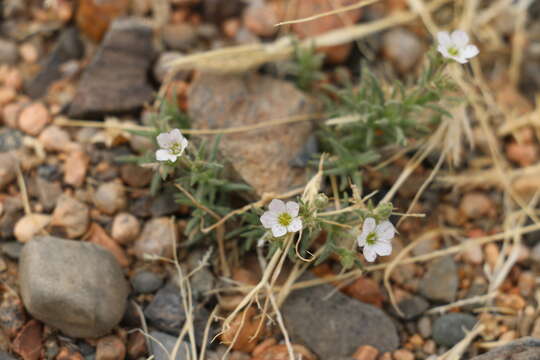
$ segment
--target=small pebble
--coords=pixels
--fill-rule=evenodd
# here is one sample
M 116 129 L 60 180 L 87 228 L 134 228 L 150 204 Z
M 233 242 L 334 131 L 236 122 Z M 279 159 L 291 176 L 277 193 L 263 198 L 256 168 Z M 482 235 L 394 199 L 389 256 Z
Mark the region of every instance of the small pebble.
M 379 350 L 374 347 L 370 345 L 363 345 L 358 348 L 352 357 L 356 360 L 376 360 L 378 355 L 379 355 Z
M 110 335 L 99 339 L 97 343 L 95 359 L 98 360 L 124 360 L 126 353 L 126 348 L 123 342 L 119 337 L 114 335 Z
M 96 207 L 102 212 L 106 214 L 111 215 L 115 214 L 116 212 L 125 208 L 127 203 L 127 200 L 124 187 L 121 182 L 111 181 L 100 185 L 94 194 L 93 201 Z
M 470 219 L 476 219 L 487 216 L 496 216 L 496 210 L 495 205 L 491 199 L 484 193 L 480 192 L 471 192 L 464 195 L 461 201 L 460 206 L 460 210 L 463 215 Z
M 471 315 L 462 313 L 450 313 L 441 316 L 434 322 L 433 329 L 433 338 L 437 344 L 450 347 L 453 346 L 464 338 L 465 334 L 463 328 L 471 330 L 477 322 L 476 318 Z
M 158 275 L 150 271 L 142 270 L 135 273 L 135 275 L 131 277 L 131 283 L 134 289 L 137 293 L 141 293 L 145 294 L 148 293 L 153 293 L 161 287 L 163 283 L 163 277 Z
M 118 243 L 123 244 L 127 244 L 131 243 L 136 239 L 140 232 L 141 226 L 139 220 L 134 216 L 129 213 L 123 212 L 117 214 L 114 218 L 112 225 L 111 235 Z
M 425 316 L 421 318 L 420 318 L 417 324 L 418 325 L 418 329 L 420 333 L 423 338 L 427 338 L 431 337 L 432 333 L 432 323 L 430 318 L 426 316 Z
M 393 352 L 393 356 L 394 360 L 414 360 L 415 358 L 413 353 L 408 350 L 404 349 L 400 349 Z
M 35 136 L 39 135 L 46 125 L 51 121 L 51 117 L 48 110 L 45 105 L 39 102 L 37 102 L 24 107 L 19 116 L 18 125 L 21 130 L 26 133 L 30 135 Z

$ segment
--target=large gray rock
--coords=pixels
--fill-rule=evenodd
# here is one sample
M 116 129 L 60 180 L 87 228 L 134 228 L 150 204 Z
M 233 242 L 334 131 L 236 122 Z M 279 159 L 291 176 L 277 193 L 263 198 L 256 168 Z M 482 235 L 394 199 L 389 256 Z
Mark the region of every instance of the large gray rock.
M 150 69 L 154 55 L 154 51 L 152 39 L 153 33 L 151 26 L 140 20 L 133 18 L 123 18 L 113 21 L 99 49 L 93 59 L 84 72 L 80 81 L 74 98 L 69 110 L 69 116 L 75 117 L 132 111 L 140 107 L 153 98 L 153 89 L 147 80 L 147 73 Z
M 300 115 L 305 115 L 316 112 L 316 107 L 310 99 L 288 82 L 257 74 L 239 75 L 219 75 L 202 73 L 195 76 L 188 92 L 188 108 L 193 128 L 202 129 L 228 128 L 254 125 L 273 120 Z M 253 187 L 258 195 L 268 192 L 281 193 L 305 183 L 306 177 L 304 169 L 294 167 L 290 164 L 302 150 L 312 131 L 312 126 L 309 121 L 299 122 L 268 127 L 259 130 L 239 132 L 222 137 L 219 146 L 220 153 L 231 164 L 234 171 L 241 179 Z
M 429 265 L 427 273 L 425 274 L 420 283 L 420 292 L 431 301 L 448 303 L 454 301 L 455 299 L 458 286 L 458 278 L 456 265 L 454 261 L 451 257 L 444 257 L 434 261 Z
M 360 345 L 372 345 L 382 352 L 394 351 L 399 345 L 399 340 L 396 328 L 391 319 L 381 310 L 371 305 L 364 303 L 335 291 L 334 287 L 330 285 L 323 285 L 292 292 L 282 307 L 282 313 L 285 323 L 293 342 L 304 344 L 312 350 L 322 359 L 351 356 Z M 314 278 L 310 275 L 305 275 L 304 280 Z M 330 292 L 334 292 L 327 300 L 326 298 Z
M 475 357 L 469 360 L 536 360 L 540 359 L 540 339 L 529 337 L 525 337 L 506 344 L 500 347 L 481 355 Z
M 35 238 L 26 244 L 21 254 L 19 269 L 19 280 L 21 293 L 24 304 L 29 313 L 42 322 L 59 329 L 68 336 L 77 337 L 99 337 L 109 332 L 121 319 L 124 314 L 129 287 L 120 267 L 112 254 L 100 246 L 91 243 L 67 240 L 50 236 Z

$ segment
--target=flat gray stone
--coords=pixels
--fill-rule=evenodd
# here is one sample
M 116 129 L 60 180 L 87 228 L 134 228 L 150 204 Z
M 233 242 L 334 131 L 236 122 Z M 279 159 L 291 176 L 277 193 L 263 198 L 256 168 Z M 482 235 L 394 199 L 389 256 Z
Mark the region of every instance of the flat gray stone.
M 450 313 L 441 316 L 433 323 L 433 338 L 437 344 L 449 347 L 453 346 L 465 337 L 465 333 L 463 329 L 470 330 L 473 328 L 477 321 L 475 317 L 469 314 L 459 313 Z
M 371 305 L 364 303 L 335 291 L 334 287 L 330 285 L 322 285 L 292 292 L 283 305 L 282 312 L 286 327 L 293 342 L 303 344 L 313 351 L 322 359 L 351 356 L 360 345 L 372 345 L 382 352 L 394 351 L 399 345 L 399 340 L 396 328 L 391 319 L 381 310 Z M 303 280 L 313 279 L 313 275 L 304 275 Z M 325 300 L 329 292 L 333 292 L 332 296 Z
M 451 257 L 444 257 L 430 263 L 427 273 L 425 274 L 420 283 L 420 291 L 423 296 L 430 300 L 437 302 L 449 303 L 455 300 L 458 284 L 458 278 L 456 265 L 454 261 Z
M 29 313 L 46 324 L 59 329 L 68 336 L 87 338 L 99 337 L 109 332 L 121 319 L 124 313 L 129 289 L 121 268 L 111 253 L 98 245 L 86 242 L 66 240 L 54 237 L 47 236 L 34 238 L 24 246 L 19 263 L 19 280 L 21 295 L 25 306 Z
M 152 348 L 151 351 L 154 356 L 155 360 L 173 360 L 172 357 L 173 350 L 177 341 L 176 337 L 163 333 L 156 331 L 150 331 L 150 343 Z M 178 349 L 174 360 L 189 360 L 189 343 L 184 341 L 180 345 Z
M 525 337 L 520 339 L 513 341 L 486 353 L 475 357 L 469 360 L 536 360 L 540 359 L 540 339 L 529 337 Z

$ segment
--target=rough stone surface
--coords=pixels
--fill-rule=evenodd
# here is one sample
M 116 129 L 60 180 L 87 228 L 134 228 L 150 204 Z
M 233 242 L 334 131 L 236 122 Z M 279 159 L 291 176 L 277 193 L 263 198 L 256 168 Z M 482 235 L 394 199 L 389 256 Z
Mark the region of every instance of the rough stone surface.
M 94 203 L 98 209 L 102 212 L 106 214 L 112 215 L 126 206 L 127 200 L 124 187 L 121 182 L 114 181 L 110 182 L 104 183 L 99 186 L 96 191 L 93 198 Z
M 464 338 L 465 334 L 462 328 L 465 328 L 469 330 L 473 328 L 477 321 L 475 317 L 471 315 L 462 313 L 450 313 L 442 316 L 436 320 L 433 325 L 433 338 L 437 344 L 450 347 L 454 345 Z
M 172 360 L 170 354 L 172 354 L 174 348 L 177 340 L 177 338 L 173 336 L 157 331 L 150 331 L 150 342 L 152 349 L 152 353 L 156 360 Z M 186 342 L 182 342 L 179 347 L 176 356 L 174 360 L 188 360 L 189 356 L 189 344 Z
M 419 296 L 411 296 L 413 297 L 408 297 L 398 303 L 398 307 L 402 312 L 406 320 L 412 319 L 416 318 L 425 312 L 429 307 L 429 303 L 423 298 Z
M 435 261 L 430 264 L 427 272 L 422 279 L 420 283 L 420 292 L 427 298 L 436 302 L 444 302 L 448 303 L 454 301 L 458 286 L 458 279 L 456 265 L 451 257 L 445 257 Z
M 160 288 L 163 283 L 163 277 L 151 271 L 142 270 L 137 272 L 134 276 L 132 276 L 130 280 L 133 287 L 136 292 L 141 293 L 152 293 Z
M 323 285 L 315 287 L 292 292 L 287 299 L 282 309 L 284 321 L 293 342 L 304 344 L 312 350 L 322 359 L 344 356 L 351 356 L 360 344 L 373 346 L 382 352 L 394 351 L 400 343 L 395 326 L 389 317 L 379 309 L 346 296 L 338 292 L 334 293 L 329 299 L 325 300 L 326 296 L 336 289 L 330 285 Z M 310 275 L 306 275 L 305 280 L 314 278 Z
M 87 205 L 74 198 L 64 194 L 58 198 L 58 201 L 52 216 L 51 225 L 55 234 L 61 234 L 70 238 L 75 238 L 84 234 L 89 225 L 89 210 Z
M 254 74 L 238 76 L 224 75 L 198 74 L 188 90 L 188 110 L 194 128 L 202 129 L 223 128 L 254 125 L 266 121 L 315 112 L 315 106 L 311 104 L 307 97 L 288 82 Z M 253 131 L 231 134 L 221 139 L 219 146 L 221 153 L 232 165 L 234 171 L 260 195 L 265 192 L 274 192 L 281 193 L 293 187 L 303 184 L 306 180 L 304 170 L 291 167 L 289 163 L 301 150 L 312 130 L 312 126 L 308 121 L 281 125 Z
M 23 134 L 19 130 L 13 129 L 5 128 L 0 130 L 0 153 L 18 149 L 22 146 L 22 141 Z
M 104 39 L 100 48 L 83 74 L 78 86 L 75 96 L 69 110 L 69 116 L 75 117 L 132 111 L 140 107 L 146 102 L 153 99 L 153 90 L 147 80 L 147 74 L 154 55 L 152 40 L 153 33 L 151 27 L 136 19 L 125 18 L 115 20 L 112 24 Z
M 139 237 L 136 239 L 134 248 L 136 256 L 142 259 L 146 253 L 147 254 L 167 257 L 171 257 L 173 253 L 173 244 L 177 229 L 168 217 L 163 217 L 150 220 L 145 225 Z
M 0 191 L 7 185 L 14 181 L 16 176 L 16 160 L 14 156 L 8 153 L 0 153 Z
M 510 342 L 486 353 L 473 358 L 470 360 L 535 360 L 540 359 L 540 339 L 529 337 L 525 337 L 520 339 Z
M 67 335 L 74 337 L 97 337 L 106 334 L 121 320 L 125 310 L 128 291 L 128 285 L 118 264 L 112 255 L 101 247 L 90 243 L 73 241 L 52 237 L 37 237 L 25 245 L 21 255 L 19 267 L 19 280 L 21 295 L 26 308 L 30 314 L 46 324 L 59 329 Z

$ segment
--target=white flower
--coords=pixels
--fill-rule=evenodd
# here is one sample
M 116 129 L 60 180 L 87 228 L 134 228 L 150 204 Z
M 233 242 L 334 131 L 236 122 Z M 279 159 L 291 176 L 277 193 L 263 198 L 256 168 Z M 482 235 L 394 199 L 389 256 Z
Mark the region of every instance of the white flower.
M 175 162 L 179 156 L 181 156 L 188 144 L 187 140 L 182 134 L 179 129 L 174 129 L 167 133 L 162 133 L 157 136 L 157 141 L 160 147 L 155 154 L 157 161 L 168 161 Z
M 288 232 L 296 232 L 302 229 L 302 220 L 298 217 L 299 209 L 299 204 L 292 201 L 286 203 L 277 199 L 273 199 L 269 205 L 269 210 L 262 215 L 260 219 L 264 227 L 271 230 L 274 237 L 280 237 L 284 235 Z
M 364 256 L 368 262 L 373 262 L 377 256 L 387 256 L 391 254 L 392 250 L 392 246 L 391 241 L 395 234 L 395 229 L 390 221 L 385 221 L 377 225 L 375 218 L 371 218 L 366 218 L 363 224 L 362 233 L 358 236 L 357 241 L 359 246 L 364 248 L 363 251 Z
M 469 36 L 464 31 L 456 30 L 451 33 L 445 32 L 441 32 L 437 33 L 438 47 L 438 51 L 446 58 L 452 59 L 462 64 L 468 63 L 469 59 L 475 57 L 479 52 L 478 48 L 475 45 L 469 44 Z

